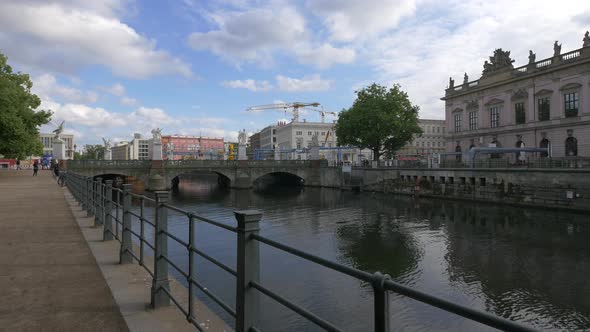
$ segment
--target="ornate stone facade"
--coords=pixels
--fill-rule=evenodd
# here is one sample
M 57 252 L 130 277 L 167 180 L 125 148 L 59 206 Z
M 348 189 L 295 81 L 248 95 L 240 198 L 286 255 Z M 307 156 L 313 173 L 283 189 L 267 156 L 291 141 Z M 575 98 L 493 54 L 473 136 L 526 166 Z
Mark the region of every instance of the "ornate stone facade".
M 489 61 L 485 62 L 482 78 L 468 84 L 447 89 L 444 97 L 446 125 L 446 152 L 466 151 L 471 147 L 488 147 L 492 146 L 505 147 L 549 147 L 552 158 L 590 157 L 590 47 L 586 47 L 562 54 L 560 43 L 554 43 L 554 57 L 536 61 L 534 53 L 530 50 L 528 64 L 514 69 L 510 52 L 497 49 Z M 515 153 L 503 157 L 514 159 L 518 157 Z

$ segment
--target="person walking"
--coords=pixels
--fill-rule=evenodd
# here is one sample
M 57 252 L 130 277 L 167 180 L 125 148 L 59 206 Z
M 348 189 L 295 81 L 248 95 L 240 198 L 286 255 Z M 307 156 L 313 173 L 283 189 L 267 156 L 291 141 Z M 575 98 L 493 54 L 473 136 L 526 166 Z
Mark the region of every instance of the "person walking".
M 16 162 L 16 168 L 17 170 L 21 170 L 20 161 L 20 159 L 17 159 Z
M 37 176 L 37 172 L 38 172 L 39 165 L 37 161 L 35 161 L 33 165 L 33 176 Z

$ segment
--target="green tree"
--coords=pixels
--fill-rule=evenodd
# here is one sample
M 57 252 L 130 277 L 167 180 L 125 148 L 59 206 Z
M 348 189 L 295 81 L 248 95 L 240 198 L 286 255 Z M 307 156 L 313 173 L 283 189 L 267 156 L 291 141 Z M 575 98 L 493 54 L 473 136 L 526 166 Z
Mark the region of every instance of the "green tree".
M 419 107 L 411 104 L 406 92 L 402 91 L 397 84 L 390 88 L 375 83 L 356 92 L 357 97 L 351 108 L 342 111 L 335 127 L 339 146 L 352 145 L 363 149 L 367 148 L 373 151 L 374 160 L 379 160 L 380 156 L 384 154 L 391 157 L 416 135 L 420 135 L 422 131 L 418 123 L 418 115 Z
M 79 159 L 88 160 L 100 160 L 104 158 L 105 150 L 106 150 L 104 146 L 100 144 L 92 145 L 93 144 L 88 144 L 84 146 L 84 149 L 81 155 L 80 153 Z
M 32 83 L 28 74 L 20 73 L 13 73 L 12 67 L 7 64 L 7 57 L 0 53 L 0 154 L 10 158 L 24 158 L 31 155 L 41 155 L 43 151 L 43 146 L 39 138 L 39 126 L 49 122 L 51 115 L 51 111 L 35 111 L 41 102 L 39 97 L 31 93 Z

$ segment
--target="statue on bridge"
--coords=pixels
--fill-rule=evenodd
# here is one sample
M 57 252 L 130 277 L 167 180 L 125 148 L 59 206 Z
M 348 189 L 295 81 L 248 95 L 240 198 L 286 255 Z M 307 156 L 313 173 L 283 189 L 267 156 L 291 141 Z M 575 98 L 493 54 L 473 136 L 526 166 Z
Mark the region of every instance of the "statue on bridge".
M 161 140 L 161 135 L 162 129 L 158 128 L 154 129 L 151 132 L 153 136 L 153 140 Z
M 238 138 L 239 145 L 246 145 L 247 141 L 247 135 L 245 129 L 241 130 L 243 131 L 239 131 Z
M 319 145 L 319 141 L 318 134 L 317 132 L 312 135 L 312 139 L 311 146 L 314 147 L 318 147 Z
M 65 120 L 63 120 L 59 126 L 54 130 L 53 129 L 54 136 L 54 140 L 59 140 L 61 139 L 60 135 L 61 135 L 64 129 Z
M 110 139 L 105 139 L 107 138 L 102 137 L 105 149 L 104 156 L 104 160 L 112 160 L 111 141 Z
M 106 150 L 110 150 L 111 148 L 111 139 L 107 139 L 103 137 L 102 138 L 103 142 Z

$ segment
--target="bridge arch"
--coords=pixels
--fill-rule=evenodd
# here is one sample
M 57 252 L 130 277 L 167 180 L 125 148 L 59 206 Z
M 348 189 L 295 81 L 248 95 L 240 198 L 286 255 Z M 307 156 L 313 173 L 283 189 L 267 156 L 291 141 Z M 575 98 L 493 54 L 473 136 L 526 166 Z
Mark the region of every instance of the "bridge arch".
M 191 170 L 187 169 L 180 169 L 182 170 L 170 171 L 166 172 L 167 181 L 171 188 L 176 188 L 180 182 L 180 178 L 183 176 L 200 175 L 206 174 L 213 175 L 217 175 L 218 180 L 218 184 L 224 187 L 231 187 L 233 178 L 231 174 L 227 174 L 223 171 L 211 169 L 195 169 Z
M 276 184 L 297 186 L 301 186 L 305 185 L 305 178 L 300 174 L 296 174 L 299 172 L 293 172 L 283 170 L 279 171 L 275 171 L 267 172 L 256 177 L 254 179 L 252 182 L 254 186 L 257 186 L 265 184 Z

